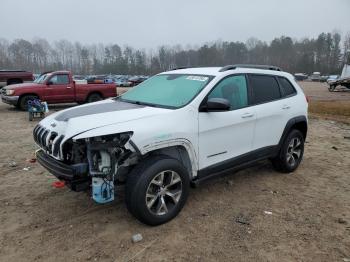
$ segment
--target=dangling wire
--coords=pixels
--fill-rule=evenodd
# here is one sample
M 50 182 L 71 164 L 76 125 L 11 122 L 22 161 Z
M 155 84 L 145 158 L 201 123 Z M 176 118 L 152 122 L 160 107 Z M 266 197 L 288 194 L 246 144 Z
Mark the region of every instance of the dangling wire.
M 103 178 L 103 182 L 101 186 L 101 193 L 104 199 L 108 200 L 108 199 L 112 198 L 112 195 L 113 189 L 110 183 L 112 182 L 106 178 Z M 105 191 L 106 193 L 104 193 Z M 103 195 L 105 194 L 105 196 Z

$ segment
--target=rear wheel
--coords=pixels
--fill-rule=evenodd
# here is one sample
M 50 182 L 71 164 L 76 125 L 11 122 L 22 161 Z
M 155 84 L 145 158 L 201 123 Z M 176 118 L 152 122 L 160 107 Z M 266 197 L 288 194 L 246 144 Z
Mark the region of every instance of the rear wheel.
M 186 202 L 189 190 L 189 178 L 188 173 L 182 164 L 178 160 L 170 158 L 166 156 L 153 156 L 138 164 L 129 175 L 126 184 L 126 203 L 128 210 L 140 221 L 151 226 L 159 225 L 167 222 L 174 218 L 179 213 Z
M 38 99 L 38 97 L 33 95 L 28 95 L 21 97 L 19 101 L 17 106 L 22 110 L 27 111 L 28 109 L 28 101 L 36 99 Z
M 89 103 L 98 101 L 102 100 L 102 96 L 101 95 L 97 93 L 92 93 L 94 94 L 90 94 L 87 99 L 88 104 Z
M 275 169 L 282 172 L 287 173 L 292 172 L 297 169 L 302 159 L 304 151 L 304 136 L 299 130 L 293 129 L 288 135 L 284 141 L 281 148 L 278 156 L 272 159 L 272 163 Z

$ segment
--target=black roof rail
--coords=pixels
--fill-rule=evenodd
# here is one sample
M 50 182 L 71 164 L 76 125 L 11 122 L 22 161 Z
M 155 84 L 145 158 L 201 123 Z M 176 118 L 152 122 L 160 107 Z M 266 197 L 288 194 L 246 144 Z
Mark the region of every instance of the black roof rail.
M 171 71 L 176 70 L 187 69 L 188 68 L 192 68 L 188 66 L 183 66 L 181 67 L 176 67 L 169 70 Z
M 239 68 L 245 68 L 262 69 L 267 70 L 282 71 L 280 67 L 269 65 L 261 65 L 243 64 L 236 64 L 234 65 L 228 65 L 223 67 L 218 71 L 221 72 L 227 71 L 229 70 L 233 70 Z

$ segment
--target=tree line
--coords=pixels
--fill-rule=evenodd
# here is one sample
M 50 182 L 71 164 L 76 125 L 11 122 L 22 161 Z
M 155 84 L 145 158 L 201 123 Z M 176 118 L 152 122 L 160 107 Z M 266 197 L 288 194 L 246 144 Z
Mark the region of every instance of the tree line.
M 266 64 L 280 66 L 283 70 L 293 73 L 300 72 L 310 74 L 315 71 L 319 71 L 323 74 L 339 74 L 350 49 L 350 32 L 343 39 L 338 32 L 322 33 L 315 38 L 306 38 L 297 40 L 287 36 L 283 36 L 274 39 L 270 42 L 262 41 L 253 37 L 244 42 L 238 42 L 218 41 L 195 47 L 188 46 L 185 48 L 180 45 L 172 46 L 161 46 L 155 50 L 136 49 L 129 46 L 122 47 L 117 44 L 84 44 L 77 42 L 73 43 L 66 40 L 56 41 L 52 43 L 40 38 L 30 41 L 23 39 L 18 39 L 11 41 L 0 39 L 0 69 L 24 69 L 37 73 L 54 70 L 70 70 L 77 74 L 145 74 L 150 75 L 178 67 L 194 66 L 219 66 L 244 63 L 251 64 Z

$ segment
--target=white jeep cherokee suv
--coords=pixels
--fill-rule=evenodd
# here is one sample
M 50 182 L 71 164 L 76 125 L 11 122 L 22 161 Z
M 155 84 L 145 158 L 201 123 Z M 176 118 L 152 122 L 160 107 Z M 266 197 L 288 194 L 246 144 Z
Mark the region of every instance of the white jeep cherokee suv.
M 167 222 L 176 216 L 185 204 L 191 184 L 195 185 L 204 180 L 221 174 L 225 171 L 236 171 L 263 159 L 270 159 L 277 170 L 284 172 L 292 172 L 297 168 L 303 157 L 304 143 L 307 132 L 307 100 L 301 89 L 290 74 L 272 66 L 234 65 L 221 68 L 182 68 L 158 74 L 116 98 L 71 108 L 52 114 L 40 122 L 33 131 L 34 139 L 40 148 L 37 152 L 38 162 L 74 191 L 91 190 L 92 198 L 99 203 L 113 201 L 115 186 L 125 184 L 125 197 L 128 210 L 140 221 L 149 225 L 157 225 Z

